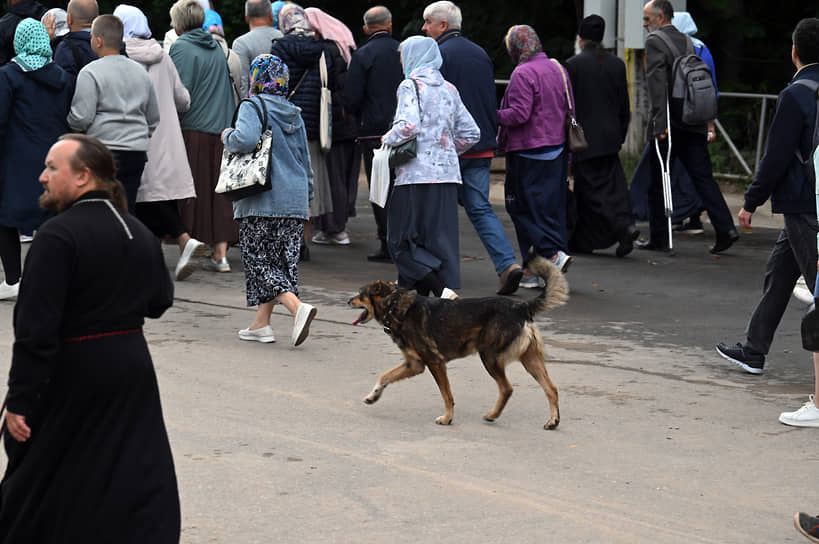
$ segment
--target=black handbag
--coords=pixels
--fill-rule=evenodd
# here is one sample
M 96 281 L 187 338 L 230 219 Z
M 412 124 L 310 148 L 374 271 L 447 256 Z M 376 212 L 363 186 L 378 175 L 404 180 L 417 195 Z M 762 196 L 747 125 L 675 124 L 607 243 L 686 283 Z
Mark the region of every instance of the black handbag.
M 413 137 L 413 138 L 402 144 L 391 149 L 389 157 L 389 168 L 395 168 L 409 162 L 409 161 L 417 157 L 417 137 Z M 414 85 L 416 94 L 419 113 L 419 120 L 421 115 L 421 107 L 419 89 L 416 81 L 412 78 L 410 78 Z

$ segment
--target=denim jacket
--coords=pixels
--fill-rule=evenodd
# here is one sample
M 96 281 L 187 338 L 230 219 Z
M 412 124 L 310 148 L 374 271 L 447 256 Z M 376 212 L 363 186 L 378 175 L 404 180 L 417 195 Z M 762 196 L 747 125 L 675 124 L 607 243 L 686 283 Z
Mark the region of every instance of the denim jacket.
M 309 202 L 313 197 L 313 176 L 307 144 L 307 138 L 299 108 L 289 102 L 282 96 L 263 94 L 252 98 L 259 106 L 263 105 L 267 108 L 268 125 L 273 135 L 270 171 L 272 189 L 235 201 L 233 205 L 235 220 L 251 216 L 309 219 Z M 243 102 L 240 106 L 234 128 L 225 133 L 223 140 L 225 148 L 232 152 L 248 152 L 256 146 L 262 132 L 262 126 L 255 108 L 250 104 Z

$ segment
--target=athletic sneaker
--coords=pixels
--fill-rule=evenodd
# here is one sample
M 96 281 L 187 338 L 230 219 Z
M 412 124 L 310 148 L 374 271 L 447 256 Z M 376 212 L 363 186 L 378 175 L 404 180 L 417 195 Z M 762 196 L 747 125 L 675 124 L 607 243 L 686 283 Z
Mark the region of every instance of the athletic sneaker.
M 698 216 L 696 217 L 692 217 L 677 226 L 673 227 L 672 230 L 677 232 L 694 235 L 695 234 L 700 234 L 704 233 L 703 226 L 701 220 Z
M 794 515 L 794 524 L 797 530 L 812 542 L 819 543 L 819 517 L 814 517 L 802 512 L 800 512 Z
M 239 339 L 250 341 L 255 341 L 263 343 L 271 343 L 275 342 L 274 332 L 271 326 L 269 325 L 258 329 L 243 329 L 238 332 Z
M 524 288 L 532 289 L 533 288 L 545 288 L 545 281 L 540 277 L 529 272 L 528 270 L 524 269 L 522 277 L 519 283 L 519 287 Z
M 819 408 L 816 407 L 814 401 L 814 395 L 810 395 L 808 400 L 799 410 L 792 412 L 784 412 L 780 414 L 779 421 L 783 424 L 800 427 L 819 427 Z
M 20 281 L 14 284 L 10 285 L 4 280 L 0 285 L 0 299 L 7 299 L 17 297 L 19 292 Z
M 351 242 L 348 234 L 343 231 L 335 234 L 329 235 L 322 231 L 320 231 L 311 238 L 312 242 L 319 245 L 330 245 L 349 246 Z
M 762 374 L 764 366 L 765 357 L 761 354 L 757 354 L 746 352 L 742 345 L 738 343 L 734 346 L 729 346 L 723 343 L 718 343 L 715 350 L 724 358 L 743 368 L 747 372 L 753 374 Z
M 814 301 L 814 297 L 812 292 L 808 288 L 805 281 L 804 276 L 800 276 L 797 281 L 795 286 L 791 294 L 799 301 L 806 305 L 811 305 Z
M 572 261 L 572 257 L 564 252 L 558 249 L 557 253 L 550 258 L 550 261 L 557 266 L 560 271 L 565 274 L 567 271 Z
M 217 261 L 212 258 L 208 258 L 204 260 L 203 267 L 204 269 L 216 272 L 227 273 L 231 271 L 229 263 L 225 257 L 224 257 Z

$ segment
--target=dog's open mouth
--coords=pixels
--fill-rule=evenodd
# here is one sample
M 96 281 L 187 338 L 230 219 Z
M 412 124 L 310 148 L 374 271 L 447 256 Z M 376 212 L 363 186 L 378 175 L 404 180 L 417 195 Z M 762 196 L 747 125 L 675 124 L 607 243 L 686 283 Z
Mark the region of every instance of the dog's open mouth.
M 357 319 L 351 325 L 355 326 L 359 324 L 360 322 L 365 321 L 367 320 L 369 313 L 367 309 L 364 309 Z

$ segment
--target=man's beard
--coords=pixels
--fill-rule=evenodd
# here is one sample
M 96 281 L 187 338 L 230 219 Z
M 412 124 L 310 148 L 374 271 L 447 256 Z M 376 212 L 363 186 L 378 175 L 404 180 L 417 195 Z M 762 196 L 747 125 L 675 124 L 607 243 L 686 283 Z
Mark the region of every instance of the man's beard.
M 62 212 L 65 208 L 65 204 L 60 202 L 55 198 L 48 191 L 44 191 L 40 196 L 38 200 L 40 207 L 53 212 L 58 213 Z

